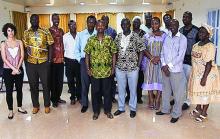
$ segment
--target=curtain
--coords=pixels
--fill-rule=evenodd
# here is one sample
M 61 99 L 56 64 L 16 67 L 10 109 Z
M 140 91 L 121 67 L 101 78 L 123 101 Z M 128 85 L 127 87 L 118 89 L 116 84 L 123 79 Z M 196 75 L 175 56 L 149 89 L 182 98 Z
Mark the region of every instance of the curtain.
M 116 13 L 99 13 L 98 12 L 97 17 L 98 20 L 102 18 L 101 17 L 104 15 L 107 15 L 109 18 L 109 26 L 110 26 L 116 30 L 117 30 L 117 20 Z
M 84 30 L 86 27 L 87 22 L 86 24 L 87 18 L 88 16 L 92 15 L 96 16 L 95 15 L 94 13 L 77 13 L 76 16 L 76 20 L 77 30 L 78 32 Z
M 50 14 L 39 14 L 39 26 L 43 28 L 50 28 Z
M 143 13 L 127 12 L 125 13 L 124 14 L 126 19 L 127 17 L 130 21 L 132 25 L 132 21 L 135 16 L 140 16 L 142 20 Z
M 170 14 L 173 19 L 174 17 L 174 12 L 176 11 L 172 10 L 167 11 L 164 13 L 169 14 Z
M 215 44 L 217 52 L 216 50 L 216 56 L 215 60 L 217 65 L 220 66 L 220 38 L 219 40 L 220 36 L 220 29 L 219 31 L 220 27 L 220 9 L 218 10 L 212 10 L 208 11 L 208 18 L 207 23 L 214 28 L 213 31 L 213 35 L 211 39 L 211 41 Z
M 24 31 L 27 29 L 27 15 L 28 14 L 15 11 L 12 11 L 12 14 L 13 22 L 17 29 L 17 33 L 16 35 L 17 39 L 20 39 L 21 40 L 23 36 Z
M 59 14 L 60 21 L 59 26 L 59 27 L 63 29 L 64 33 L 68 32 L 69 28 L 68 30 L 68 23 L 70 19 L 70 14 Z
M 158 17 L 159 18 L 161 23 L 162 23 L 162 12 L 152 12 L 152 17 Z

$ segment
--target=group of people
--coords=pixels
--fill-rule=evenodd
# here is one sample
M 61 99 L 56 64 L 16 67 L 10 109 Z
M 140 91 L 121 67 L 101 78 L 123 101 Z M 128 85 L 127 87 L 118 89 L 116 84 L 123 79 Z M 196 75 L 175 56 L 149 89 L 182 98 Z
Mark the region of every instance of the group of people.
M 80 32 L 76 31 L 76 23 L 73 19 L 68 22 L 69 32 L 65 34 L 59 26 L 59 14 L 53 14 L 52 19 L 53 25 L 48 29 L 39 27 L 39 16 L 35 14 L 31 15 L 30 19 L 31 27 L 24 32 L 23 41 L 15 39 L 17 30 L 13 24 L 8 23 L 3 26 L 2 31 L 7 39 L 1 44 L 1 54 L 4 64 L 4 68 L 3 77 L 5 81 L 6 89 L 6 96 L 9 112 L 8 118 L 12 119 L 14 115 L 13 110 L 13 97 L 12 95 L 14 83 L 17 91 L 17 100 L 18 112 L 25 114 L 28 112 L 22 108 L 22 89 L 24 73 L 22 66 L 23 60 L 25 61 L 26 71 L 30 87 L 33 108 L 32 113 L 37 114 L 40 109 L 39 98 L 39 78 L 42 83 L 45 113 L 50 113 L 50 101 L 55 109 L 61 103 L 66 103 L 66 101 L 61 99 L 61 95 L 63 87 L 64 65 L 70 93 L 71 93 L 70 102 L 73 106 L 78 100 L 82 106 L 81 113 L 87 112 L 89 101 L 88 96 L 90 83 L 91 85 L 91 97 L 93 113 L 93 120 L 97 120 L 102 106 L 107 117 L 111 119 L 125 112 L 125 102 L 129 101 L 130 113 L 131 118 L 136 117 L 137 103 L 142 104 L 142 90 L 148 91 L 148 108 L 158 110 L 155 115 L 162 115 L 171 113 L 171 123 L 176 123 L 182 114 L 182 110 L 188 109 L 190 103 L 198 105 L 189 113 L 196 121 L 201 122 L 205 121 L 207 117 L 207 110 L 210 103 L 217 102 L 216 95 L 220 95 L 220 83 L 218 70 L 215 64 L 215 46 L 210 40 L 212 33 L 212 27 L 206 24 L 204 24 L 199 28 L 192 24 L 192 13 L 187 11 L 183 15 L 183 27 L 179 29 L 179 20 L 173 19 L 168 13 L 163 16 L 165 27 L 161 27 L 161 20 L 157 17 L 152 17 L 151 13 L 145 14 L 146 25 L 141 24 L 141 17 L 135 16 L 132 22 L 126 18 L 122 19 L 121 24 L 122 32 L 117 34 L 115 30 L 108 26 L 109 22 L 109 17 L 105 15 L 98 21 L 94 15 L 87 16 L 87 28 Z M 112 103 L 115 103 L 116 86 L 115 77 L 116 77 L 118 92 L 118 109 L 112 115 Z

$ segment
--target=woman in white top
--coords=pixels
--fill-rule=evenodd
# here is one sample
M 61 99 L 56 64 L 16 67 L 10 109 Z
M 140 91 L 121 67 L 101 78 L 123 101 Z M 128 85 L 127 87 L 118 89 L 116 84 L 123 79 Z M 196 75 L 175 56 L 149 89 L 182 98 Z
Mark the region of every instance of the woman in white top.
M 13 119 L 14 115 L 13 110 L 13 91 L 14 83 L 16 88 L 17 94 L 17 100 L 18 112 L 22 113 L 23 114 L 27 114 L 27 110 L 22 109 L 22 99 L 23 95 L 22 90 L 24 73 L 23 70 L 22 65 L 24 57 L 24 52 L 23 45 L 21 40 L 17 40 L 15 37 L 17 31 L 15 26 L 11 23 L 7 23 L 3 26 L 2 31 L 4 35 L 7 39 L 3 42 L 1 44 L 1 53 L 2 59 L 4 63 L 3 68 L 3 76 L 6 88 L 6 99 L 8 106 L 9 112 L 8 119 Z

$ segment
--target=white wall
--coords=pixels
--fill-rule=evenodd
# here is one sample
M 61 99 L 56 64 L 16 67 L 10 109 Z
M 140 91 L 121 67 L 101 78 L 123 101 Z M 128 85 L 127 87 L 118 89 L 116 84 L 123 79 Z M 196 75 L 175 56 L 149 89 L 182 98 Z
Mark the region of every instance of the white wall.
M 16 4 L 9 3 L 4 1 L 0 0 L 0 18 L 1 16 L 0 23 L 0 27 L 1 27 L 0 29 L 2 29 L 2 28 L 5 23 L 12 22 L 11 11 L 15 11 L 24 12 L 24 6 Z M 1 32 L 0 39 L 0 41 L 4 40 L 5 38 Z
M 180 21 L 180 25 L 183 26 L 182 21 L 182 16 L 185 11 L 189 11 L 192 12 L 193 16 L 193 24 L 198 25 L 196 26 L 201 26 L 201 23 L 205 22 L 206 24 L 207 22 L 208 10 L 215 9 L 220 9 L 220 1 L 218 0 L 180 0 L 174 3 L 175 13 L 175 17 Z

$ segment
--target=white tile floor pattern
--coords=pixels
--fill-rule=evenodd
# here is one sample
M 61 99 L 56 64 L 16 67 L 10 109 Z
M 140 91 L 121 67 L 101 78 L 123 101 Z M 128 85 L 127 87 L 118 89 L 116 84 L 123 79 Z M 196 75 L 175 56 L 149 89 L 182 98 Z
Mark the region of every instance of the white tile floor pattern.
M 220 104 L 214 104 L 210 106 L 208 113 L 208 121 L 201 123 L 196 123 L 189 116 L 190 110 L 184 111 L 182 116 L 176 124 L 170 124 L 170 115 L 156 116 L 154 111 L 148 109 L 146 101 L 147 97 L 145 92 L 143 98 L 144 104 L 138 105 L 137 115 L 134 119 L 130 119 L 128 106 L 125 107 L 127 111 L 119 116 L 109 119 L 103 114 L 103 109 L 98 120 L 92 120 L 92 109 L 90 104 L 88 111 L 83 114 L 80 112 L 81 106 L 78 102 L 74 105 L 70 105 L 69 96 L 71 95 L 67 93 L 67 86 L 65 83 L 63 91 L 62 98 L 66 100 L 68 104 L 61 105 L 57 108 L 52 108 L 51 114 L 45 114 L 43 105 L 42 92 L 40 95 L 40 99 L 41 109 L 39 113 L 35 115 L 31 114 L 32 106 L 29 88 L 29 84 L 24 84 L 23 91 L 23 107 L 28 111 L 28 115 L 23 115 L 17 112 L 16 93 L 14 93 L 14 110 L 15 114 L 14 119 L 10 120 L 7 118 L 8 114 L 7 106 L 5 98 L 5 93 L 0 93 L 0 139 L 220 139 Z M 112 112 L 117 111 L 117 105 L 113 104 Z M 190 109 L 194 109 L 192 105 Z

